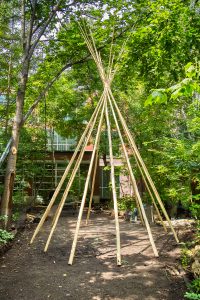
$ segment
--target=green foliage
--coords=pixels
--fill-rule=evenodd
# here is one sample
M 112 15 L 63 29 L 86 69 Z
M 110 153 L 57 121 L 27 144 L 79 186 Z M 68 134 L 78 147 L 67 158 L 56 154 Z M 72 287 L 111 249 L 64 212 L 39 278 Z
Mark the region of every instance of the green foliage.
M 195 198 L 199 201 L 196 203 L 192 203 L 189 208 L 193 217 L 197 219 L 199 218 L 200 214 L 200 203 L 199 198 L 200 200 L 200 194 L 193 196 L 194 200 Z
M 199 201 L 199 132 L 198 123 L 199 113 L 198 94 L 200 90 L 199 77 L 200 67 L 199 62 L 194 64 L 189 63 L 184 67 L 186 78 L 169 88 L 165 89 L 158 89 L 153 91 L 144 104 L 150 111 L 155 110 L 160 110 L 160 117 L 168 123 L 158 123 L 159 117 L 157 117 L 157 126 L 163 125 L 163 129 L 160 129 L 160 140 L 152 143 L 153 147 L 149 150 L 157 156 L 162 164 L 155 165 L 154 170 L 154 174 L 164 175 L 165 183 L 160 186 L 162 196 L 173 203 L 177 202 L 181 200 L 182 204 L 186 209 L 190 209 L 192 216 L 196 218 L 200 215 L 199 210 L 200 206 Z
M 188 287 L 189 292 L 185 292 L 187 293 L 184 295 L 185 298 L 193 300 L 199 300 L 200 298 L 200 278 L 196 278 L 198 279 L 194 279 Z
M 126 211 L 124 210 L 129 210 L 133 211 L 133 210 L 136 206 L 136 205 L 133 198 L 131 197 L 125 196 L 119 199 L 118 200 L 118 209 L 124 211 L 122 210 Z
M 198 294 L 191 292 L 193 293 L 189 292 L 185 292 L 187 293 L 183 296 L 186 298 L 192 300 L 200 300 L 200 294 Z
M 197 274 L 198 274 L 198 270 L 197 272 L 198 267 L 199 255 L 200 232 L 200 221 L 196 221 L 196 231 L 193 240 L 185 245 L 182 249 L 181 252 L 181 261 L 183 268 L 194 274 L 195 278 L 196 276 L 198 278 L 193 279 L 191 283 L 188 286 L 188 293 L 187 291 L 184 297 L 188 299 L 200 299 L 200 279 Z M 196 270 L 196 263 L 194 266 L 193 263 L 194 261 L 197 262 L 197 268 Z
M 14 214 L 13 212 L 12 219 L 14 222 L 18 221 L 20 217 L 20 213 L 19 212 L 15 212 Z
M 0 217 L 0 221 L 5 221 L 7 218 L 7 216 L 5 215 L 1 215 Z
M 189 249 L 187 247 L 183 247 L 185 248 L 182 248 L 181 253 L 181 263 L 184 269 L 187 270 L 191 262 L 191 258 L 189 254 Z
M 150 94 L 145 102 L 145 106 L 151 105 L 154 104 L 159 104 L 166 103 L 168 98 L 171 100 L 176 100 L 181 97 L 187 97 L 185 98 L 191 97 L 196 93 L 200 93 L 200 86 L 199 82 L 200 72 L 200 62 L 196 63 L 196 66 L 190 62 L 185 67 L 185 72 L 186 78 L 185 78 L 180 82 L 166 89 L 160 89 L 152 90 L 154 91 Z M 167 95 L 169 95 L 170 94 L 169 98 Z
M 26 203 L 25 198 L 23 196 L 21 191 L 16 191 L 18 192 L 14 193 L 13 200 L 13 204 L 17 206 L 24 206 Z
M 200 220 L 198 219 L 196 223 L 196 229 L 195 236 L 195 240 L 198 246 L 199 243 L 200 245 Z
M 5 244 L 10 241 L 14 238 L 14 235 L 6 230 L 4 230 L 0 229 L 0 244 Z
M 195 278 L 189 286 L 190 291 L 200 295 L 200 278 L 197 278 L 196 280 Z
M 166 94 L 164 89 L 156 89 L 158 90 L 154 90 L 150 95 L 145 102 L 144 106 L 152 105 L 154 103 L 166 103 L 167 101 L 167 94 Z

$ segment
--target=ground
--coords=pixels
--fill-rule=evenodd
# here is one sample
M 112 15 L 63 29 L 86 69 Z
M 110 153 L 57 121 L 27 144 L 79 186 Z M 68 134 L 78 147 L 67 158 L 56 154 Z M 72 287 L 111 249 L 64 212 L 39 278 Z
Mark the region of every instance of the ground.
M 155 225 L 151 228 L 160 256 L 155 258 L 145 229 L 139 224 L 130 223 L 121 219 L 120 224 L 121 237 L 122 267 L 116 266 L 115 232 L 115 223 L 112 217 L 104 213 L 93 215 L 88 227 L 83 220 L 77 247 L 76 255 L 72 266 L 67 265 L 77 218 L 78 217 L 66 212 L 60 219 L 47 253 L 43 253 L 51 222 L 50 218 L 45 224 L 43 228 L 32 245 L 28 244 L 36 226 L 36 223 L 26 227 L 16 240 L 12 248 L 0 258 L 0 300 L 43 300 L 48 299 L 61 300 L 65 299 L 98 300 L 122 300 L 179 300 L 184 299 L 185 284 L 182 272 L 179 267 L 179 248 L 176 244 L 171 234 L 165 235 L 162 227 Z

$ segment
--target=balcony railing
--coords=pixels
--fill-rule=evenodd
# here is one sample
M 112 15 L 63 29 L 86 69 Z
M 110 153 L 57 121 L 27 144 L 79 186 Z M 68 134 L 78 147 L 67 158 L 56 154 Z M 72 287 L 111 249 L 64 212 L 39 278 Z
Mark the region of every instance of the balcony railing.
M 52 144 L 48 143 L 47 148 L 47 150 L 52 151 L 52 150 L 57 151 L 71 151 L 75 149 L 75 142 L 74 144 L 60 143 L 54 143 Z

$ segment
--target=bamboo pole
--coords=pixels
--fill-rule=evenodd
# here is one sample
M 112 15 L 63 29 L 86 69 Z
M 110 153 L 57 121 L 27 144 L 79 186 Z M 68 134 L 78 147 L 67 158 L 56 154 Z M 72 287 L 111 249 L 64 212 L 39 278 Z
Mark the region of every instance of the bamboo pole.
M 80 30 L 83 36 L 89 50 L 95 62 L 101 78 L 102 82 L 104 82 L 105 76 L 105 72 L 103 67 L 101 63 L 100 56 L 97 50 L 95 45 L 94 38 L 93 38 L 91 30 L 89 30 L 89 35 L 90 33 L 91 41 L 89 38 L 85 24 L 84 23 L 84 28 L 78 23 Z
M 110 49 L 109 58 L 107 72 L 109 78 L 113 77 L 112 76 L 113 62 L 114 60 L 113 49 L 114 33 L 114 29 L 113 27 L 112 39 Z
M 116 187 L 115 178 L 114 163 L 113 152 L 112 143 L 111 128 L 108 114 L 108 110 L 107 103 L 106 104 L 106 109 L 105 111 L 106 121 L 108 132 L 109 150 L 110 161 L 111 169 L 111 178 L 112 190 L 114 206 L 115 219 L 116 235 L 117 254 L 117 265 L 120 266 L 121 264 L 121 258 L 120 239 L 120 233 L 118 215 L 118 209 L 117 200 Z
M 147 230 L 151 245 L 155 256 L 157 257 L 159 256 L 158 253 L 157 249 L 155 245 L 150 226 L 147 218 L 146 215 L 142 202 L 137 186 L 136 182 L 132 169 L 129 159 L 128 155 L 124 142 L 120 129 L 118 123 L 110 98 L 110 96 L 108 96 L 109 102 L 111 108 L 112 114 L 114 118 L 116 126 L 118 133 L 122 146 L 126 161 L 128 167 L 129 173 L 131 177 L 132 184 L 134 188 L 134 191 L 138 200 L 143 217 Z
M 41 229 L 45 221 L 48 216 L 53 205 L 62 186 L 69 172 L 74 161 L 83 142 L 90 128 L 95 122 L 102 104 L 102 99 L 100 99 L 100 100 L 92 115 L 92 116 L 86 127 L 84 132 L 78 144 L 70 161 L 54 193 L 42 217 L 36 228 L 34 233 L 30 242 L 30 244 L 33 243 L 34 240 L 37 235 Z
M 142 170 L 139 164 L 136 155 L 135 157 L 135 153 L 134 155 L 135 159 L 138 167 L 141 174 L 146 187 L 151 198 L 153 204 L 155 208 L 161 223 L 163 227 L 165 232 L 167 233 L 167 229 L 165 224 L 164 223 L 161 215 L 157 205 L 153 196 L 147 182 Z
M 155 208 L 161 223 L 163 227 L 165 232 L 167 232 L 167 229 L 165 224 L 164 223 L 161 215 L 157 205 L 151 191 L 146 180 L 142 170 L 140 166 L 136 156 L 134 152 L 133 153 L 134 157 L 139 170 L 141 174 L 146 187 L 149 194 L 151 198 L 153 204 Z
M 82 198 L 81 204 L 78 217 L 77 223 L 75 231 L 74 239 L 73 241 L 69 259 L 68 264 L 71 265 L 72 265 L 76 248 L 80 226 L 83 212 L 86 198 L 90 179 L 94 161 L 97 148 L 101 131 L 102 124 L 104 112 L 105 110 L 105 100 L 107 99 L 104 99 L 104 103 L 100 118 L 98 128 L 96 137 L 93 151 L 91 159 L 87 176 L 85 185 L 84 192 Z
M 77 160 L 74 168 L 71 175 L 65 190 L 62 197 L 59 205 L 55 214 L 54 220 L 53 221 L 51 230 L 45 246 L 44 251 L 45 252 L 47 251 L 48 247 L 55 229 L 59 218 L 66 200 L 68 194 L 74 179 L 83 157 L 85 151 L 85 147 L 87 146 L 89 140 L 95 124 L 96 123 L 97 115 L 96 116 L 94 122 L 89 131 L 89 133 L 87 137 Z M 102 105 L 104 105 L 104 102 L 102 102 Z
M 138 202 L 138 200 L 136 196 L 136 194 L 134 190 L 134 186 L 132 185 L 131 184 L 134 193 L 136 205 L 139 213 L 139 215 L 141 222 L 141 223 L 144 227 L 145 225 L 141 211 L 140 206 Z
M 90 128 L 88 136 L 85 141 L 83 145 L 81 150 L 77 159 L 77 163 L 78 163 L 82 160 L 83 154 L 85 150 L 85 148 L 87 145 L 93 129 Z M 62 201 L 60 201 L 60 202 L 53 218 L 52 225 L 53 226 L 57 217 L 58 213 L 59 215 L 60 208 L 62 205 Z M 103 93 L 100 99 L 101 103 L 102 106 Z M 99 108 L 98 113 L 99 113 L 101 106 L 99 106 Z M 66 198 L 68 193 L 66 193 L 65 200 Z M 95 117 L 95 122 L 92 124 L 95 124 L 96 120 L 96 119 Z M 98 116 L 96 113 L 96 117 Z M 94 126 L 93 127 L 94 129 Z
M 91 193 L 89 203 L 89 204 L 86 220 L 86 225 L 88 225 L 88 221 L 89 221 L 91 209 L 92 203 L 93 198 L 94 188 L 95 183 L 96 175 L 98 160 L 98 150 L 97 151 L 95 160 L 94 169 L 92 182 Z M 99 143 L 97 148 L 98 149 L 99 145 Z
M 141 222 L 142 225 L 145 226 L 144 220 L 142 214 L 139 203 L 138 204 L 138 199 L 136 198 L 135 201 L 136 199 L 136 204 L 139 214 Z M 134 193 L 135 197 L 136 197 L 136 193 L 135 193 L 133 185 L 132 186 Z
M 128 139 L 131 146 L 132 150 L 135 154 L 137 156 L 138 160 L 141 165 L 143 169 L 147 179 L 150 185 L 159 204 L 165 217 L 166 218 L 171 229 L 175 239 L 178 244 L 179 242 L 179 241 L 176 233 L 174 229 L 164 206 L 157 190 L 145 165 L 136 146 L 134 141 L 129 130 L 123 117 L 118 107 L 111 90 L 110 91 L 110 95 L 115 107 L 119 117 L 125 133 Z

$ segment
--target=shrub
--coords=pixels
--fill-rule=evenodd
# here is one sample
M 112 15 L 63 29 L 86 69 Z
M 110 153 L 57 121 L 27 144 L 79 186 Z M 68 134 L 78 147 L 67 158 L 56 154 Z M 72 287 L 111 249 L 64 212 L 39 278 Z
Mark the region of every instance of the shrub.
M 133 197 L 127 196 L 123 197 L 118 200 L 118 206 L 119 210 L 127 210 L 127 209 L 132 211 L 136 205 L 135 201 L 134 201 Z
M 189 291 L 190 292 L 185 292 L 187 293 L 183 296 L 186 298 L 192 300 L 200 300 L 200 278 L 195 278 L 197 279 L 194 279 L 188 287 Z
M 192 300 L 200 300 L 200 294 L 193 293 L 187 292 L 186 293 L 184 296 L 186 298 Z
M 14 238 L 14 235 L 6 230 L 0 229 L 0 244 L 5 244 L 10 241 Z

